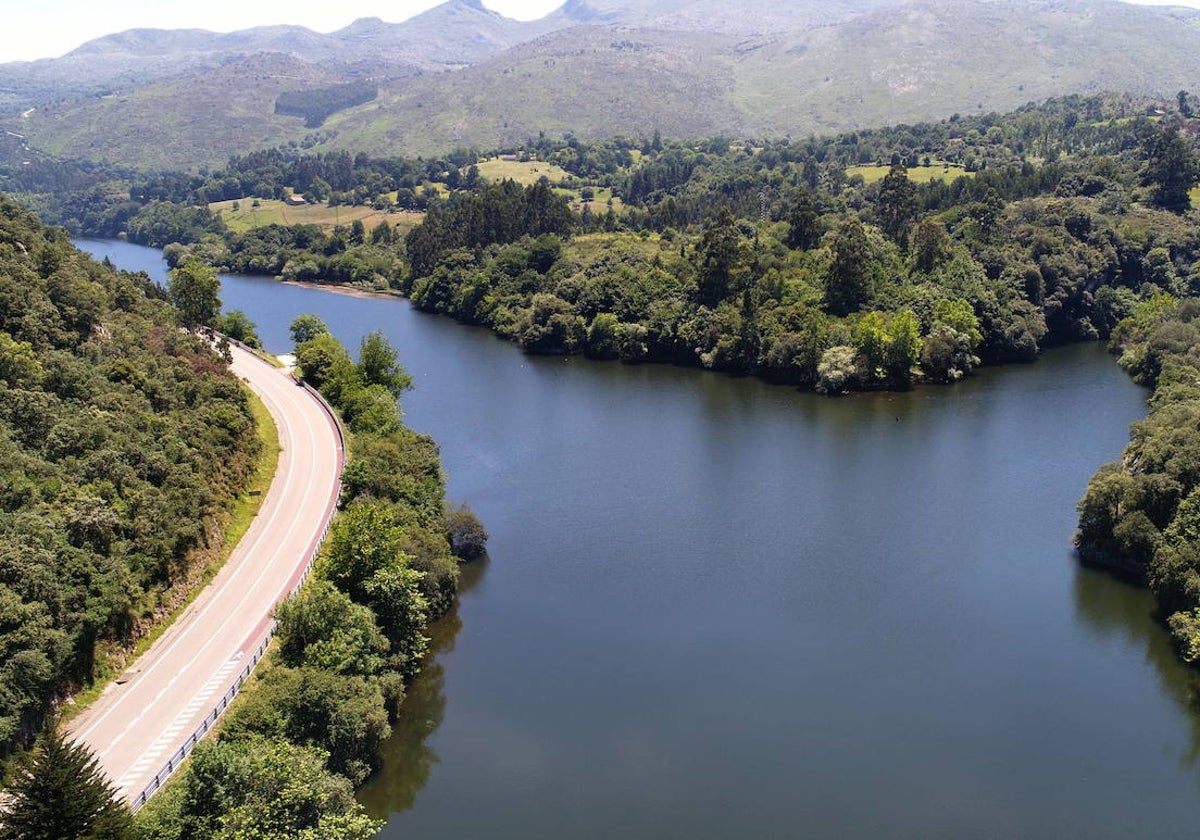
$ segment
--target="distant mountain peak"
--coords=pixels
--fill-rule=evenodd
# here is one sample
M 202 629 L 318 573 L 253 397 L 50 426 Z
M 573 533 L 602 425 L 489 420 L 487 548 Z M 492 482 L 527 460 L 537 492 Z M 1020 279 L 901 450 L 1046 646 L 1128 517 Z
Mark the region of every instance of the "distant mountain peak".
M 605 13 L 588 4 L 587 0 L 568 0 L 559 10 L 561 14 L 570 20 L 580 23 L 604 23 L 615 19 L 617 15 L 613 13 Z
M 385 28 L 390 25 L 380 18 L 372 16 L 357 18 L 338 32 L 338 34 L 351 35 L 359 35 L 367 33 L 373 33 Z

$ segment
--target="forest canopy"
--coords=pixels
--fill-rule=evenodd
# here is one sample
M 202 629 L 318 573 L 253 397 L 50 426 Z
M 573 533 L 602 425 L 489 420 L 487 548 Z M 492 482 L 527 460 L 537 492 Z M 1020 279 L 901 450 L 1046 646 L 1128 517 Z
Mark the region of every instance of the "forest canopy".
M 149 278 L 96 263 L 75 250 L 63 230 L 46 227 L 7 198 L 0 198 L 0 643 L 0 754 L 27 742 L 59 700 L 93 680 L 105 651 L 127 647 L 191 584 L 195 551 L 213 546 L 220 538 L 220 510 L 244 485 L 260 444 L 247 396 L 215 350 L 201 338 L 179 328 L 176 312 Z

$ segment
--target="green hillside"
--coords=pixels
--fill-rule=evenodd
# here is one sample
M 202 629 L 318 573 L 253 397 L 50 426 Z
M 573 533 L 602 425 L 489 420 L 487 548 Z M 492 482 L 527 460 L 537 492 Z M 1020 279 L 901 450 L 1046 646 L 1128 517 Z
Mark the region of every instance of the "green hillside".
M 226 504 L 244 488 L 254 468 L 259 441 L 247 396 L 210 345 L 177 328 L 174 313 L 147 277 L 114 271 L 85 257 L 72 247 L 63 230 L 47 228 L 6 198 L 0 197 L 0 614 L 0 757 L 27 740 L 53 705 L 121 662 L 129 647 L 185 597 L 221 543 Z

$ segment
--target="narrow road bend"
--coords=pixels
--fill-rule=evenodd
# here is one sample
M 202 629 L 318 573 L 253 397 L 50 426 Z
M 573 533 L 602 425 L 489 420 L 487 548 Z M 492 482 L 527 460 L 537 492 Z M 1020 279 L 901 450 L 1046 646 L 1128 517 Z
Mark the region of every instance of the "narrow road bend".
M 127 680 L 113 686 L 71 725 L 71 735 L 91 748 L 122 797 L 133 803 L 202 724 L 239 677 L 271 628 L 273 607 L 300 583 L 334 512 L 344 460 L 342 441 L 334 421 L 310 390 L 298 386 L 285 373 L 235 345 L 231 370 L 258 394 L 276 422 L 282 447 L 277 472 L 256 518 L 218 575 L 164 634 L 126 671 Z

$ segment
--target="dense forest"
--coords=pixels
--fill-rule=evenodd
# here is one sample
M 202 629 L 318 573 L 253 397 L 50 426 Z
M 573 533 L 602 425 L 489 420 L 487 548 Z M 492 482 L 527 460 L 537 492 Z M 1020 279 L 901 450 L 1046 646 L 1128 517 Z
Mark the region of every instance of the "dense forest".
M 367 82 L 351 82 L 330 87 L 281 93 L 276 99 L 275 113 L 299 117 L 305 120 L 305 126 L 309 128 L 318 128 L 334 113 L 374 100 L 378 94 L 377 86 Z
M 116 271 L 80 255 L 61 229 L 47 228 L 8 199 L 0 200 L 0 497 L 0 757 L 26 743 L 65 697 L 94 680 L 108 653 L 117 658 L 196 583 L 198 551 L 220 544 L 223 506 L 243 488 L 260 445 L 247 397 L 217 352 L 200 338 L 181 330 L 164 291 L 143 275 Z
M 482 177 L 479 152 L 465 149 L 437 160 L 407 160 L 276 150 L 237 157 L 220 173 L 147 177 L 107 200 L 94 189 L 56 196 L 57 219 L 80 230 L 165 247 L 172 263 L 193 252 L 220 269 L 402 291 L 421 308 L 491 328 L 529 351 L 673 363 L 750 374 L 825 391 L 907 387 L 915 381 L 954 381 L 979 364 L 1029 360 L 1045 345 L 1106 337 L 1138 300 L 1158 289 L 1182 296 L 1194 292 L 1200 229 L 1186 212 L 1197 173 L 1191 101 L 1184 91 L 1174 103 L 1111 96 L 1071 97 L 1001 115 L 993 114 L 797 141 L 707 141 L 697 144 L 620 138 L 592 144 L 541 137 L 505 157 L 538 162 L 560 175 L 520 182 Z M 268 200 L 296 191 L 334 203 L 425 209 L 424 221 L 403 236 L 389 224 L 334 226 L 272 224 L 232 231 L 206 203 L 219 199 Z M 36 172 L 9 176 L 32 191 Z

